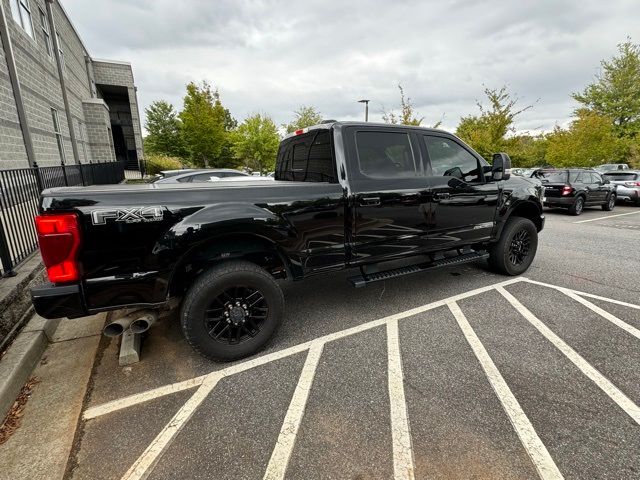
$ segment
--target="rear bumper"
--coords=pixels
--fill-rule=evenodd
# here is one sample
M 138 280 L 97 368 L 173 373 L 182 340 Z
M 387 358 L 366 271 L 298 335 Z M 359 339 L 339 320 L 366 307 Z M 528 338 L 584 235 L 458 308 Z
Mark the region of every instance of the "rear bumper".
M 629 200 L 634 201 L 640 198 L 640 188 L 630 188 L 622 187 L 618 186 L 616 192 L 618 200 Z
M 84 305 L 81 289 L 79 284 L 56 286 L 50 283 L 31 289 L 31 296 L 35 311 L 39 315 L 48 319 L 52 319 L 65 317 L 70 318 L 78 318 L 89 314 Z
M 575 197 L 546 197 L 544 204 L 544 206 L 550 206 L 548 207 L 557 206 L 567 207 L 572 206 L 575 200 Z

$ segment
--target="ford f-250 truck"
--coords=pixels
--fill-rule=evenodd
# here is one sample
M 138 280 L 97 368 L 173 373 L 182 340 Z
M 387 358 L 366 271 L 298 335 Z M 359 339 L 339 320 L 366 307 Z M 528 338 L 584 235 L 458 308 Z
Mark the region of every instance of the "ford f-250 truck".
M 107 310 L 122 309 L 148 315 L 171 304 L 180 304 L 180 321 L 186 339 L 198 352 L 212 359 L 232 360 L 254 353 L 265 345 L 283 318 L 285 301 L 278 279 L 301 280 L 313 275 L 349 268 L 359 269 L 351 280 L 356 287 L 442 266 L 459 264 L 486 258 L 493 269 L 507 275 L 519 275 L 529 267 L 537 250 L 537 234 L 543 227 L 542 201 L 543 189 L 538 180 L 510 177 L 510 159 L 505 153 L 494 154 L 492 166 L 455 136 L 442 131 L 416 127 L 346 122 L 332 122 L 296 131 L 280 143 L 274 182 L 256 182 L 124 185 L 60 188 L 44 190 L 36 223 L 43 260 L 51 283 L 31 290 L 35 309 L 43 318 L 79 317 Z

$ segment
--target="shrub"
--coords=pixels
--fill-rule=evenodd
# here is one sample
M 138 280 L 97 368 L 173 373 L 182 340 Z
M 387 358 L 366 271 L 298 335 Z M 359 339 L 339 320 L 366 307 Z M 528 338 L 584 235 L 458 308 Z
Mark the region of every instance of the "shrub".
M 154 175 L 163 170 L 170 170 L 186 168 L 181 158 L 173 157 L 163 155 L 151 154 L 146 156 L 145 162 L 146 164 L 146 175 Z

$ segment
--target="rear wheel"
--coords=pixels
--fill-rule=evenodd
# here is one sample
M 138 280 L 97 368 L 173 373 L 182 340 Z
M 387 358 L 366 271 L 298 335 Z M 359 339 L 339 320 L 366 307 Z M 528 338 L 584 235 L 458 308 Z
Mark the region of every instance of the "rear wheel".
M 245 357 L 258 351 L 267 343 L 281 322 L 284 310 L 284 297 L 280 287 L 270 274 L 253 263 L 242 261 L 234 261 L 219 265 L 202 274 L 190 288 L 183 302 L 181 313 L 181 324 L 184 336 L 190 345 L 202 355 L 213 360 L 230 361 Z
M 583 212 L 585 201 L 584 197 L 580 195 L 580 196 L 576 197 L 576 198 L 573 204 L 569 208 L 569 212 L 570 214 L 575 216 L 579 215 Z
M 602 210 L 605 211 L 612 211 L 615 207 L 616 199 L 616 195 L 613 193 L 611 193 L 608 198 L 606 203 L 602 205 Z
M 491 246 L 489 250 L 489 263 L 492 269 L 504 274 L 513 276 L 521 274 L 528 269 L 536 254 L 538 241 L 537 230 L 532 221 L 526 218 L 520 217 L 512 217 L 507 222 L 497 243 Z

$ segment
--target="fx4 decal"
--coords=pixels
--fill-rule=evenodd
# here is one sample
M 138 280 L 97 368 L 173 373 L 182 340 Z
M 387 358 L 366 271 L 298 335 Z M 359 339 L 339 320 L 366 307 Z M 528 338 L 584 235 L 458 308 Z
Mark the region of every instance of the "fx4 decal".
M 91 211 L 92 225 L 105 225 L 109 219 L 117 222 L 132 223 L 137 223 L 161 221 L 163 218 L 163 209 L 159 206 L 151 206 L 147 207 L 125 207 Z

